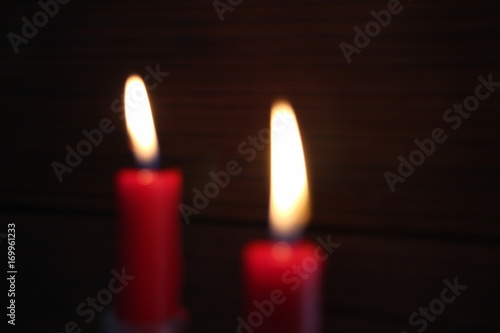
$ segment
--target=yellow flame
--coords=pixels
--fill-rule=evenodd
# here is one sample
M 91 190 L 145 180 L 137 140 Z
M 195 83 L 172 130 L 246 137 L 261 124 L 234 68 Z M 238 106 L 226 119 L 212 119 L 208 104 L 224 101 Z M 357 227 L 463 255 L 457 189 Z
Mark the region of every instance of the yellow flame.
M 295 114 L 290 104 L 286 101 L 278 101 L 273 104 L 271 112 L 271 176 L 269 217 L 273 235 L 282 238 L 291 238 L 297 236 L 309 221 L 311 215 L 310 211 L 309 192 L 306 167 L 300 133 Z
M 131 139 L 132 149 L 138 162 L 145 166 L 151 164 L 157 158 L 158 152 L 158 145 L 154 123 L 146 88 L 142 79 L 138 75 L 133 75 L 128 78 L 125 87 L 125 113 L 127 130 Z

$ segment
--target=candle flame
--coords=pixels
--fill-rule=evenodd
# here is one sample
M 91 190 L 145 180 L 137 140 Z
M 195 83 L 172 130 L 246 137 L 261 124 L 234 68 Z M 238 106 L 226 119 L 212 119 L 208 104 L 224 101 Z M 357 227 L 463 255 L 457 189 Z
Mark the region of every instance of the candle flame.
M 271 176 L 269 217 L 273 234 L 280 238 L 292 238 L 297 236 L 309 221 L 311 215 L 310 211 L 309 192 L 306 167 L 300 133 L 296 117 L 291 105 L 286 101 L 278 101 L 273 104 L 271 112 Z
M 137 160 L 142 166 L 150 166 L 154 165 L 158 157 L 158 143 L 152 113 L 146 89 L 143 79 L 136 75 L 132 75 L 127 80 L 125 87 L 125 112 L 126 124 L 132 145 L 132 149 Z

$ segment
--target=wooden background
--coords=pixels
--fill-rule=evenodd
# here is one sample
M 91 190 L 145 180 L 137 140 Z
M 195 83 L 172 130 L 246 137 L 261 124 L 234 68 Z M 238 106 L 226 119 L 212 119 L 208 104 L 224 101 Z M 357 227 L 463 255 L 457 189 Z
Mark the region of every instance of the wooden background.
M 162 152 L 162 166 L 178 166 L 185 172 L 184 203 L 192 204 L 193 188 L 202 188 L 210 180 L 208 172 L 222 170 L 230 159 L 240 161 L 243 171 L 184 228 L 185 302 L 193 317 L 193 332 L 235 332 L 240 311 L 240 249 L 249 240 L 267 236 L 268 148 L 248 163 L 237 146 L 268 125 L 270 104 L 276 96 L 288 96 L 299 118 L 311 180 L 314 215 L 305 237 L 329 236 L 342 245 L 329 260 L 324 289 L 324 332 L 417 332 L 408 322 L 409 315 L 439 296 L 445 279 L 456 278 L 469 288 L 428 327 L 426 332 L 498 332 L 500 304 L 499 147 L 500 91 L 494 92 L 455 132 L 442 120 L 443 112 L 473 93 L 481 75 L 500 82 L 500 7 L 496 1 L 402 1 L 403 9 L 348 65 L 339 47 L 340 42 L 353 43 L 355 25 L 361 27 L 371 20 L 370 10 L 386 9 L 386 1 L 351 1 L 245 0 L 220 21 L 211 1 L 72 1 L 60 7 L 58 12 L 16 55 L 6 37 L 9 32 L 20 34 L 23 15 L 31 19 L 40 8 L 35 0 L 2 2 L 1 105 L 0 139 L 2 180 L 0 194 L 2 223 L 17 223 L 18 264 L 17 331 L 61 332 L 68 321 L 75 320 L 84 332 L 100 332 L 99 320 L 86 325 L 74 311 L 78 304 L 107 285 L 114 262 L 116 245 L 113 177 L 117 169 L 133 165 L 123 121 L 110 105 L 122 94 L 125 79 L 130 73 L 147 74 L 146 66 L 170 73 L 150 94 Z M 444 128 L 449 138 L 392 194 L 382 173 L 397 170 L 399 154 L 407 157 L 416 147 L 413 140 L 427 138 L 435 127 Z M 51 168 L 53 161 L 64 163 L 67 145 L 74 148 L 84 137 L 81 130 L 96 128 L 102 118 L 110 118 L 116 128 L 60 183 Z

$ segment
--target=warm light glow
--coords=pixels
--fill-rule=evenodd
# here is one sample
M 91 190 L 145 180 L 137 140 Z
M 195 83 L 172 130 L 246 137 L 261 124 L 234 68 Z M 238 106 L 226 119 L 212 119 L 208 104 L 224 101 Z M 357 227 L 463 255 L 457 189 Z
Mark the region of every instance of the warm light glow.
M 306 168 L 299 128 L 293 109 L 287 101 L 278 101 L 273 104 L 271 112 L 271 176 L 269 217 L 273 234 L 280 238 L 294 238 L 300 233 L 310 219 L 309 192 Z
M 132 143 L 132 149 L 138 162 L 145 167 L 153 165 L 158 157 L 158 144 L 150 105 L 146 88 L 142 79 L 136 75 L 132 75 L 127 80 L 125 88 L 125 113 L 127 129 Z

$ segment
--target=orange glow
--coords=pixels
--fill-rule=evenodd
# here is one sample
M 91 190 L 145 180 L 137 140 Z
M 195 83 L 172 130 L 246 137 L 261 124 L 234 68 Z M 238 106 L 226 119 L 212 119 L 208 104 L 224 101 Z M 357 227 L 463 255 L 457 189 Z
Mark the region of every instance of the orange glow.
M 146 88 L 142 79 L 138 75 L 133 75 L 128 78 L 125 87 L 125 112 L 126 124 L 132 145 L 132 149 L 136 158 L 141 165 L 145 166 L 153 164 L 158 155 L 158 143 L 151 109 Z
M 290 260 L 292 256 L 292 249 L 289 243 L 287 242 L 279 241 L 281 242 L 274 243 L 271 250 L 272 255 L 275 260 L 279 262 L 286 262 Z
M 295 114 L 289 103 L 285 101 L 278 101 L 273 104 L 271 112 L 271 176 L 269 217 L 272 233 L 278 238 L 292 238 L 298 235 L 309 221 L 310 217 L 310 201 L 306 167 L 300 133 Z

